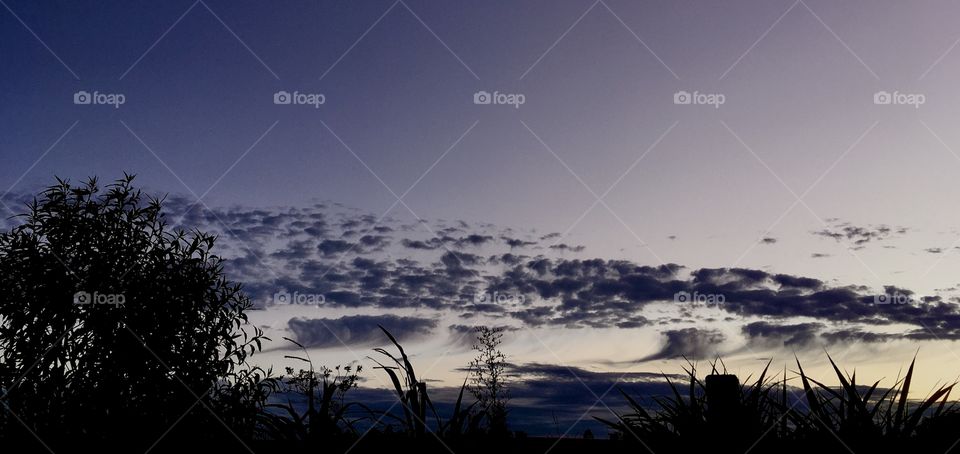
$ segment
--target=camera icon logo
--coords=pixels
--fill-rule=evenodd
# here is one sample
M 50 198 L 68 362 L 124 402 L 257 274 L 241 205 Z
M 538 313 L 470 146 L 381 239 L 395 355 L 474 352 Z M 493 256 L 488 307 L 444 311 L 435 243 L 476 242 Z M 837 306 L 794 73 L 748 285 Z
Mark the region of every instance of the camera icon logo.
M 673 96 L 674 104 L 681 105 L 687 105 L 692 103 L 692 97 L 690 93 L 682 90 L 677 92 Z
M 902 293 L 898 291 L 888 294 L 874 295 L 874 304 L 879 305 L 911 305 L 916 304 L 919 302 L 913 298 L 911 294 L 907 293 Z
M 488 297 L 487 293 L 485 292 L 476 292 L 474 296 L 474 302 L 477 303 L 483 303 L 487 301 Z
M 84 105 L 91 104 L 92 100 L 92 96 L 89 92 L 81 90 L 74 93 L 73 100 L 74 104 L 80 105 Z
M 477 92 L 473 96 L 473 100 L 474 104 L 480 105 L 484 105 L 491 104 L 492 100 L 491 94 L 488 92 L 482 90 Z
M 674 302 L 681 303 L 691 302 L 691 296 L 689 292 L 683 291 L 681 291 L 674 294 Z
M 273 100 L 274 104 L 280 105 L 284 105 L 291 104 L 292 100 L 291 94 L 289 92 L 281 90 L 282 91 L 275 92 L 273 96 Z
M 887 105 L 892 103 L 893 99 L 891 93 L 884 91 L 880 91 L 875 93 L 873 97 L 874 100 L 874 104 L 881 105 Z
M 92 302 L 91 294 L 87 292 L 83 291 L 77 291 L 73 296 L 73 300 L 74 304 L 79 305 L 86 305 Z
M 292 300 L 290 292 L 278 292 L 273 295 L 273 302 L 276 304 L 291 304 Z

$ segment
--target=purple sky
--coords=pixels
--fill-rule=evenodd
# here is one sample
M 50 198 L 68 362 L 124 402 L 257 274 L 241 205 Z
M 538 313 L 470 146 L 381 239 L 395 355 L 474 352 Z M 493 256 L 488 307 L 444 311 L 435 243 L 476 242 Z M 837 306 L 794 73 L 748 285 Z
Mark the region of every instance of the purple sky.
M 202 196 L 202 202 L 188 221 L 225 233 L 223 241 L 237 262 L 232 270 L 267 307 L 260 321 L 280 335 L 312 336 L 329 361 L 349 361 L 369 350 L 362 335 L 356 350 L 323 344 L 332 337 L 289 322 L 291 318 L 363 322 L 339 317 L 392 315 L 436 322 L 410 328 L 445 335 L 420 341 L 425 362 L 437 361 L 435 376 L 453 383 L 468 351 L 445 352 L 451 326 L 489 323 L 515 327 L 508 350 L 519 362 L 568 364 L 597 371 L 656 371 L 671 364 L 660 359 L 713 343 L 746 370 L 770 355 L 784 362 L 797 349 L 822 365 L 822 345 L 829 345 L 877 376 L 891 375 L 922 344 L 921 364 L 941 366 L 928 382 L 960 372 L 952 325 L 926 326 L 954 315 L 960 240 L 957 176 L 960 172 L 960 95 L 959 4 L 943 1 L 734 1 L 730 2 L 504 1 L 227 2 L 216 0 L 91 5 L 3 0 L 0 10 L 0 187 L 5 205 L 60 177 L 78 180 L 94 174 L 110 181 L 129 171 L 152 192 L 172 194 L 182 209 Z M 548 308 L 588 297 L 523 290 L 503 283 L 510 266 L 485 258 L 509 252 L 559 263 L 595 258 L 656 267 L 670 263 L 686 267 L 663 282 L 696 282 L 697 269 L 742 268 L 766 274 L 761 286 L 777 289 L 773 306 L 800 305 L 786 314 L 739 308 L 676 308 L 671 299 L 617 295 L 637 307 L 587 323 L 531 322 L 515 306 L 502 315 L 465 316 L 456 299 L 484 287 L 457 288 L 440 304 L 390 308 L 382 299 L 389 280 L 411 275 L 407 259 L 424 265 L 423 274 L 440 273 L 443 253 L 483 256 L 473 268 L 485 284 L 503 284 L 505 293 Z M 818 279 L 823 289 L 844 289 L 863 297 L 909 289 L 944 306 L 903 317 L 872 307 L 868 312 L 886 323 L 865 335 L 849 304 L 812 310 L 810 300 L 797 301 L 776 275 Z M 329 295 L 362 285 L 355 258 L 391 263 L 390 278 L 355 304 L 344 304 Z M 295 288 L 331 301 L 321 309 L 270 305 L 270 295 Z M 322 106 L 274 104 L 278 91 L 324 95 Z M 74 104 L 80 92 L 123 95 L 122 106 Z M 477 91 L 523 96 L 523 105 L 474 104 Z M 358 242 L 376 224 L 393 229 L 380 248 Z M 412 248 L 402 240 L 427 242 L 453 227 L 451 239 L 428 250 Z M 311 231 L 297 221 L 313 212 L 330 228 Z M 521 253 L 504 245 L 503 236 L 532 242 Z M 472 234 L 492 236 L 497 244 L 454 241 Z M 724 341 L 686 330 L 692 327 L 717 329 Z M 640 316 L 648 322 L 616 328 L 614 321 Z M 700 96 L 691 104 L 675 103 L 680 91 Z M 816 336 L 817 341 L 788 341 L 800 331 Z M 845 344 L 838 333 L 859 329 L 861 334 Z M 358 231 L 342 223 L 368 215 Z M 553 271 L 530 281 L 562 279 Z M 744 277 L 723 274 L 723 284 Z M 722 105 L 696 104 L 722 98 Z

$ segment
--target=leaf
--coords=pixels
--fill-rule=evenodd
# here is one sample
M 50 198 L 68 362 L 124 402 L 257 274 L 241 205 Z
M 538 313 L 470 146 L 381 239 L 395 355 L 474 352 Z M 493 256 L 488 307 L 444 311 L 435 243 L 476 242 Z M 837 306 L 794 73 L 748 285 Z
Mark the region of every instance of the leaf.
M 903 385 L 900 391 L 900 398 L 897 407 L 894 423 L 894 428 L 899 431 L 906 413 L 906 405 L 913 372 L 916 359 L 915 355 L 913 360 L 912 360 L 904 379 Z
M 414 385 L 418 382 L 412 365 L 409 361 L 409 359 L 402 347 L 390 332 L 380 325 L 378 326 L 387 336 L 392 343 L 396 346 L 400 353 L 403 359 L 405 365 L 405 369 L 408 375 L 408 380 Z

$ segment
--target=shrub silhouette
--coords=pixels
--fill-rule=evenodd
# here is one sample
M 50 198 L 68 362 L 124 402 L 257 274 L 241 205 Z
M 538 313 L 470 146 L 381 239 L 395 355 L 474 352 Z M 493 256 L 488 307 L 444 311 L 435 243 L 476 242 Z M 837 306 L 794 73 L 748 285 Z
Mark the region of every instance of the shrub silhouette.
M 270 439 L 288 441 L 328 441 L 333 438 L 343 438 L 357 435 L 357 431 L 347 414 L 351 407 L 362 404 L 351 402 L 346 402 L 345 397 L 350 390 L 356 388 L 362 371 L 362 366 L 338 365 L 333 369 L 323 366 L 316 370 L 306 348 L 297 341 L 284 337 L 285 340 L 294 344 L 301 350 L 303 356 L 285 355 L 284 358 L 297 360 L 306 364 L 308 368 L 296 370 L 292 367 L 286 367 L 286 376 L 281 376 L 279 382 L 281 390 L 294 393 L 305 398 L 308 407 L 300 412 L 288 397 L 286 404 L 268 404 L 267 407 L 278 410 L 279 414 L 266 413 L 263 425 L 265 433 Z
M 222 259 L 212 253 L 215 237 L 198 231 L 170 230 L 161 211 L 161 200 L 145 197 L 132 185 L 134 177 L 128 175 L 101 191 L 95 178 L 75 187 L 62 179 L 41 193 L 28 207 L 20 225 L 0 235 L 0 399 L 4 410 L 0 418 L 0 436 L 15 437 L 33 431 L 42 439 L 115 439 L 129 433 L 148 445 L 171 429 L 165 436 L 250 436 L 270 387 L 266 372 L 248 365 L 247 358 L 261 348 L 262 332 L 249 326 L 246 312 L 252 305 L 239 286 L 224 279 Z
M 476 352 L 476 356 L 470 365 L 472 383 L 469 389 L 476 399 L 480 411 L 485 418 L 486 429 L 490 436 L 501 437 L 508 435 L 507 419 L 508 413 L 507 405 L 509 398 L 509 392 L 506 376 L 507 358 L 500 349 L 503 337 L 504 328 L 481 326 L 476 328 L 476 341 L 472 348 Z

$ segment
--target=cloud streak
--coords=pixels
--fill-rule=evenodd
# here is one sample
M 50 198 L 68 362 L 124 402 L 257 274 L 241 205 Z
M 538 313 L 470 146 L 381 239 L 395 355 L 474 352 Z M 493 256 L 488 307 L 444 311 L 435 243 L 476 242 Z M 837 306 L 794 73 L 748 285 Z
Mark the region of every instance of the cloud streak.
M 358 315 L 356 316 L 347 316 L 334 319 L 326 318 L 313 319 L 303 318 L 294 318 L 288 321 L 288 327 L 294 334 L 296 341 L 309 348 L 320 348 L 366 346 L 381 345 L 389 342 L 379 327 L 382 326 L 401 342 L 422 338 L 431 335 L 437 325 L 437 320 L 417 317 L 402 317 L 394 315 L 380 315 L 376 316 Z

